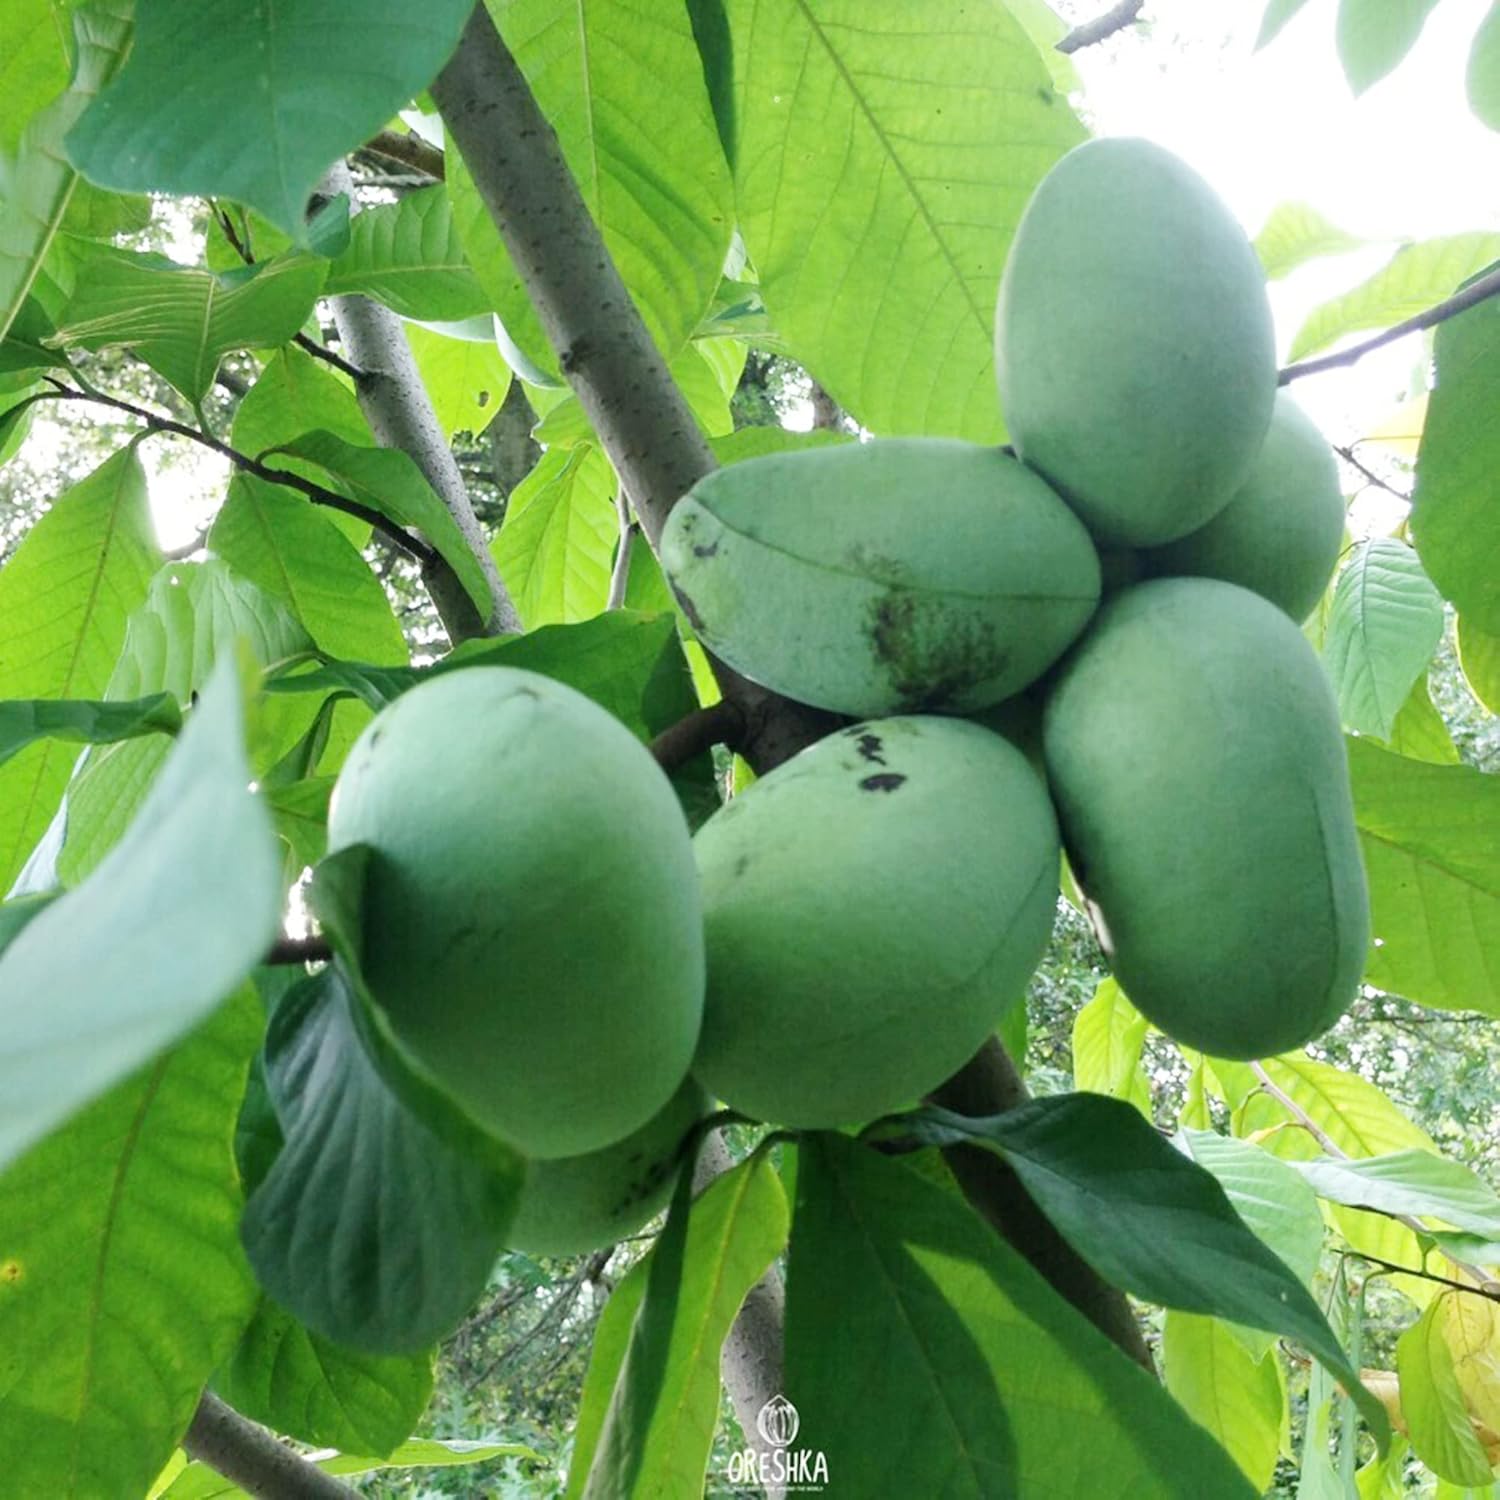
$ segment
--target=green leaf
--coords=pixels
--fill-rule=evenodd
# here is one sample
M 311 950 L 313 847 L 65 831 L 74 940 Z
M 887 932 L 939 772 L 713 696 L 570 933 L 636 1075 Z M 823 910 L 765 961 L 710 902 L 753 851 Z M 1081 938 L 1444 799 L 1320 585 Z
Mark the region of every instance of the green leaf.
M 743 428 L 724 437 L 711 439 L 710 445 L 719 463 L 724 465 L 776 453 L 809 450 L 854 441 L 852 435 L 819 429 L 803 432 L 776 427 L 755 426 Z
M 1316 209 L 1305 202 L 1292 201 L 1279 204 L 1274 208 L 1253 244 L 1268 279 L 1274 280 L 1287 274 L 1311 260 L 1364 247 L 1369 241 L 1350 234 L 1333 224 Z
M 621 1367 L 630 1344 L 638 1310 L 645 1293 L 652 1258 L 648 1255 L 632 1265 L 614 1288 L 595 1327 L 585 1379 L 579 1403 L 570 1462 L 565 1500 L 581 1500 Z
M 1487 632 L 1470 623 L 1463 615 L 1456 621 L 1457 648 L 1464 676 L 1475 697 L 1493 713 L 1500 713 L 1500 635 Z
M 76 58 L 72 82 L 66 91 L 27 122 L 13 156 L 0 144 L 0 199 L 6 210 L 0 217 L 0 338 L 4 337 L 30 294 L 53 307 L 72 291 L 71 271 L 54 254 L 58 236 L 81 178 L 63 154 L 63 139 L 100 89 L 106 86 L 124 59 L 131 40 L 132 0 L 97 0 L 74 11 Z
M 1255 45 L 1255 51 L 1268 45 L 1294 16 L 1303 8 L 1308 0 L 1268 0 Z
M 1500 130 L 1500 4 L 1494 4 L 1475 34 L 1466 70 L 1466 84 L 1468 101 L 1475 115 L 1492 130 Z
M 1500 431 L 1490 418 L 1500 402 L 1500 299 L 1491 298 L 1439 326 L 1435 339 L 1435 379 L 1418 454 L 1411 523 L 1413 537 L 1429 576 L 1474 629 L 1500 636 L 1500 571 L 1492 563 L 1500 553 Z
M 166 694 L 154 694 L 142 699 L 118 703 L 81 700 L 0 700 L 0 765 L 4 763 L 25 747 L 41 739 L 90 744 L 113 743 L 156 733 L 175 734 L 181 727 L 181 711 L 175 699 Z
M 74 192 L 62 225 L 64 233 L 87 239 L 107 240 L 118 234 L 137 233 L 146 228 L 152 217 L 152 204 L 148 196 L 112 193 L 81 180 Z
M 327 431 L 308 432 L 281 447 L 278 452 L 318 466 L 340 492 L 403 526 L 419 530 L 452 567 L 482 617 L 487 618 L 493 608 L 484 572 L 453 517 L 414 462 L 403 450 L 356 446 Z
M 10 0 L 0 18 L 0 97 L 7 105 L 0 123 L 0 152 L 11 152 L 18 146 L 28 121 L 68 86 L 70 70 L 68 14 L 59 0 Z
M 1167 1389 L 1189 1415 L 1224 1447 L 1259 1494 L 1268 1488 L 1275 1468 L 1287 1400 L 1278 1357 L 1269 1352 L 1256 1359 L 1240 1345 L 1226 1325 L 1215 1319 L 1169 1310 L 1163 1325 L 1162 1356 Z
M 1155 1500 L 1228 1500 L 1253 1493 L 1229 1458 L 1154 1382 L 1047 1285 L 1033 1268 L 977 1218 L 963 1201 L 888 1158 L 843 1138 L 820 1133 L 799 1144 L 794 1218 L 787 1278 L 786 1393 L 801 1414 L 797 1446 L 825 1454 L 832 1492 L 854 1496 L 1151 1496 Z
M 1386 328 L 1425 311 L 1453 293 L 1458 286 L 1500 257 L 1500 234 L 1473 232 L 1436 238 L 1403 247 L 1382 269 L 1349 291 L 1314 308 L 1293 338 L 1289 359 L 1295 362 L 1332 345 L 1347 335 L 1362 330 Z
M 720 1351 L 743 1299 L 786 1245 L 789 1213 L 780 1180 L 765 1156 L 757 1156 L 722 1174 L 693 1202 L 686 1172 L 665 1228 L 652 1250 L 643 1294 L 581 1494 L 588 1500 L 631 1500 L 635 1497 L 700 1494 L 717 1423 L 720 1398 Z
M 419 1353 L 450 1332 L 481 1293 L 512 1216 L 524 1165 L 498 1148 L 473 1156 L 440 1139 L 395 1096 L 367 1056 L 352 1013 L 354 998 L 340 969 L 330 964 L 283 999 L 276 1010 L 266 1044 L 266 1075 L 286 1142 L 280 1155 L 247 1204 L 240 1232 L 261 1287 L 311 1329 L 336 1343 L 379 1356 Z
M 279 929 L 281 902 L 279 863 L 268 815 L 249 791 L 238 672 L 227 660 L 215 674 L 134 823 L 88 881 L 40 914 L 5 951 L 0 969 L 0 1165 L 15 1156 L 200 1022 L 258 962 Z
M 740 225 L 768 312 L 789 350 L 861 424 L 881 434 L 938 433 L 994 443 L 1003 434 L 993 373 L 993 316 L 1002 265 L 1022 210 L 1046 171 L 1086 133 L 1053 85 L 1038 51 L 1008 9 L 958 0 L 926 0 L 918 27 L 903 7 L 873 7 L 861 0 L 765 0 L 753 5 L 741 1 L 730 8 L 735 48 L 736 182 Z
M 353 445 L 376 446 L 352 388 L 319 360 L 293 344 L 276 350 L 236 410 L 231 434 L 234 447 L 256 458 L 312 430 L 323 429 Z
M 402 1357 L 371 1356 L 336 1345 L 306 1328 L 284 1310 L 264 1297 L 228 1363 L 213 1380 L 217 1393 L 244 1416 L 309 1445 L 332 1447 L 351 1453 L 389 1455 L 411 1434 L 433 1394 L 433 1360 L 430 1352 Z
M 1397 1362 L 1403 1413 L 1414 1452 L 1436 1474 L 1457 1484 L 1488 1486 L 1493 1478 L 1489 1461 L 1473 1429 L 1441 1323 L 1444 1301 L 1458 1293 L 1444 1291 L 1433 1300 L 1419 1321 L 1406 1331 L 1397 1342 Z
M 1126 1100 L 1149 1120 L 1151 1116 L 1150 1089 L 1140 1064 L 1148 1026 L 1144 1017 L 1137 1012 L 1114 979 L 1107 977 L 1100 982 L 1091 1000 L 1080 1009 L 1073 1023 L 1072 1046 L 1075 1088 Z
M 5 1455 L 5 1488 L 16 1497 L 142 1496 L 173 1451 L 211 1374 L 232 1349 L 253 1309 L 255 1294 L 235 1233 L 242 1198 L 230 1144 L 234 1121 L 259 1029 L 258 1005 L 244 989 L 189 1039 L 121 1083 L 0 1174 L 0 1224 L 5 1225 L 0 1278 L 0 1449 Z M 98 1029 L 130 994 L 101 973 L 89 1025 Z
M 1362 740 L 1352 740 L 1349 747 L 1356 817 L 1370 891 L 1375 948 L 1366 969 L 1369 982 L 1419 1003 L 1453 1009 L 1476 1009 L 1500 1017 L 1500 872 L 1494 856 L 1500 845 L 1500 780 L 1461 765 L 1429 765 L 1390 754 Z
M 360 293 L 375 299 L 404 317 L 440 321 L 457 321 L 489 311 L 489 301 L 464 256 L 444 187 L 437 184 L 404 195 L 396 203 L 370 206 L 352 218 L 348 247 L 332 262 L 324 288 L 325 295 Z
M 1298 1340 L 1335 1375 L 1356 1400 L 1383 1447 L 1389 1433 L 1383 1411 L 1363 1387 L 1314 1300 L 1298 1277 L 1243 1223 L 1215 1178 L 1177 1151 L 1128 1105 L 1092 1093 L 1038 1099 L 998 1117 L 975 1121 L 933 1109 L 921 1115 L 1000 1152 L 1062 1237 L 1107 1280 L 1139 1297 L 1176 1310 L 1212 1315 Z
M 613 553 L 620 530 L 613 498 L 616 478 L 607 458 L 590 443 L 573 448 L 548 448 L 530 474 L 510 494 L 503 526 L 491 546 L 496 565 L 527 627 L 578 621 L 599 614 L 606 606 Z
M 1340 0 L 1336 33 L 1339 57 L 1352 90 L 1357 96 L 1395 69 L 1415 43 L 1436 0 Z
M 1397 716 L 1389 738 L 1384 741 L 1385 747 L 1399 755 L 1433 764 L 1448 765 L 1460 763 L 1460 755 L 1439 712 L 1433 703 L 1425 676 L 1419 676 Z
M 209 534 L 208 547 L 234 569 L 290 608 L 321 651 L 374 663 L 406 663 L 410 654 L 386 593 L 364 559 L 328 516 L 296 492 L 240 473 L 230 481 L 228 496 Z
M 407 324 L 406 335 L 444 436 L 450 440 L 457 431 L 466 431 L 477 437 L 485 431 L 505 400 L 513 377 L 509 366 L 491 338 L 481 341 L 450 337 L 414 324 Z
M 1460 1163 L 1416 1149 L 1358 1160 L 1324 1157 L 1297 1164 L 1296 1168 L 1319 1195 L 1340 1203 L 1390 1214 L 1437 1218 L 1460 1229 L 1491 1238 L 1500 1238 L 1500 1198 L 1481 1178 Z
M 1047 66 L 1054 88 L 1063 95 L 1083 90 L 1082 80 L 1071 56 L 1057 50 L 1057 44 L 1070 32 L 1069 24 L 1044 0 L 1002 0 L 1006 7 L 1021 24 Z
M 453 51 L 471 7 L 468 0 L 432 0 L 417 9 L 396 0 L 368 0 L 352 13 L 343 0 L 301 0 L 291 10 L 270 0 L 152 0 L 140 7 L 134 43 L 126 65 L 73 129 L 66 144 L 72 160 L 97 184 L 124 190 L 231 198 L 258 210 L 281 229 L 303 243 L 306 200 L 330 162 L 368 139 L 433 78 Z
M 293 338 L 309 315 L 322 287 L 327 264 L 315 256 L 293 254 L 244 271 L 219 276 L 208 270 L 179 266 L 162 258 L 101 245 L 91 247 L 79 265 L 77 290 L 67 304 L 50 344 L 96 350 L 109 347 L 129 347 L 191 401 L 201 401 L 211 387 L 222 357 L 233 350 L 279 345 Z
M 0 573 L 0 696 L 19 698 L 93 698 L 102 695 L 125 636 L 127 615 L 142 600 L 158 559 L 151 529 L 144 474 L 132 448 L 122 450 L 58 499 L 35 524 Z M 0 769 L 0 891 L 8 889 L 57 808 L 76 755 L 54 741 L 32 746 Z
M 1357 544 L 1338 579 L 1326 629 L 1323 657 L 1338 696 L 1341 720 L 1350 729 L 1389 740 L 1401 710 L 1418 678 L 1424 674 L 1444 633 L 1443 602 L 1411 548 L 1394 538 L 1380 537 Z
M 498 26 L 550 125 L 614 263 L 659 347 L 671 354 L 688 340 L 712 300 L 726 259 L 734 217 L 732 190 L 686 8 L 640 0 L 620 0 L 607 6 L 558 7 L 550 0 L 511 0 L 495 10 Z M 493 307 L 529 359 L 556 376 L 557 363 L 498 235 L 456 150 L 449 153 L 447 182 L 460 239 Z

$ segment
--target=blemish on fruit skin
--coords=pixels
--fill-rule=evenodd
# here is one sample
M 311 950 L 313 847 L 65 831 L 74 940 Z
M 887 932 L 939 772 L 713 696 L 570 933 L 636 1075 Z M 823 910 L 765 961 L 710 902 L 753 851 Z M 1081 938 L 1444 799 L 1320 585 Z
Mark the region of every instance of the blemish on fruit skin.
M 868 732 L 858 734 L 857 752 L 864 761 L 884 766 L 886 762 L 882 753 L 884 743 L 878 735 Z
M 719 548 L 719 542 L 717 538 L 709 544 L 693 544 L 692 553 L 696 558 L 705 559 L 717 555 Z
M 907 776 L 900 773 L 884 772 L 871 775 L 859 781 L 859 788 L 868 791 L 891 792 L 897 789 L 907 781 Z
M 742 876 L 748 868 L 750 863 L 750 855 L 742 853 L 735 860 L 732 873 L 734 877 Z

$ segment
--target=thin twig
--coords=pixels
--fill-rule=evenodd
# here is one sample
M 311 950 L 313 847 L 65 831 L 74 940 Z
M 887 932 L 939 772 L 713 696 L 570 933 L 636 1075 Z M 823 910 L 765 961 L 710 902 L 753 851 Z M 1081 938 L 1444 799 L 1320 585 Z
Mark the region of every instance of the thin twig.
M 437 181 L 445 180 L 445 160 L 443 151 L 427 142 L 417 134 L 383 130 L 367 142 L 363 149 L 416 170 Z
M 275 941 L 262 962 L 272 965 L 285 965 L 331 961 L 332 951 L 326 939 L 319 936 L 298 938 L 284 937 Z
M 209 1391 L 204 1393 L 182 1443 L 189 1455 L 240 1487 L 247 1494 L 261 1500 L 359 1500 L 357 1493 L 279 1441 L 269 1431 L 246 1418 Z
M 1056 44 L 1055 51 L 1066 54 L 1071 54 L 1102 41 L 1133 24 L 1143 7 L 1144 0 L 1123 0 L 1095 20 L 1076 26 Z
M 606 605 L 606 610 L 615 610 L 624 607 L 629 581 L 631 545 L 634 528 L 629 500 L 625 487 L 621 483 L 616 498 L 616 506 L 618 521 L 618 549 L 610 581 Z
M 1410 505 L 1411 495 L 1393 486 L 1364 464 L 1355 454 L 1351 447 L 1334 444 L 1333 449 L 1336 454 L 1357 471 L 1372 485 L 1383 490 Z
M 349 377 L 357 383 L 365 378 L 364 372 L 329 348 L 300 331 L 294 337 L 294 342 L 312 356 L 329 364 Z
M 651 752 L 663 770 L 671 773 L 717 743 L 733 748 L 744 731 L 744 718 L 738 707 L 725 698 L 716 703 L 689 714 L 654 738 L 650 745 Z
M 69 400 L 101 404 L 140 419 L 151 433 L 168 433 L 186 438 L 222 456 L 239 469 L 265 481 L 297 490 L 314 503 L 336 509 L 366 522 L 423 565 L 429 565 L 437 555 L 434 548 L 377 511 L 291 471 L 275 468 L 238 450 L 207 433 L 134 404 L 93 389 L 76 390 L 50 377 L 45 377 L 54 389 L 36 393 L 30 400 Z
M 1279 371 L 1278 384 L 1285 385 L 1294 380 L 1325 371 L 1352 365 L 1369 353 L 1413 333 L 1437 326 L 1500 292 L 1500 267 L 1475 280 L 1449 298 L 1373 337 L 1339 352 L 1289 366 Z
M 167 561 L 184 561 L 206 546 L 209 533 L 206 528 L 200 530 L 191 541 L 176 548 L 161 548 L 161 556 Z
M 1391 1272 L 1422 1279 L 1494 1301 L 1500 1302 L 1500 1283 L 1486 1277 L 1484 1285 L 1476 1286 L 1426 1270 L 1400 1265 L 1355 1249 L 1337 1248 L 1335 1252 L 1342 1257 L 1363 1260 Z

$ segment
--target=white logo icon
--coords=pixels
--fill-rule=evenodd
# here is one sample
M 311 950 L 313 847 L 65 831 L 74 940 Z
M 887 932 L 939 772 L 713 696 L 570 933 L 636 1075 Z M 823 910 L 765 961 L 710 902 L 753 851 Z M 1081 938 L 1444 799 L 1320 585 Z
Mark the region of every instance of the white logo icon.
M 777 1394 L 762 1407 L 756 1419 L 756 1427 L 764 1441 L 775 1448 L 787 1448 L 796 1438 L 801 1423 L 797 1409 L 784 1395 Z

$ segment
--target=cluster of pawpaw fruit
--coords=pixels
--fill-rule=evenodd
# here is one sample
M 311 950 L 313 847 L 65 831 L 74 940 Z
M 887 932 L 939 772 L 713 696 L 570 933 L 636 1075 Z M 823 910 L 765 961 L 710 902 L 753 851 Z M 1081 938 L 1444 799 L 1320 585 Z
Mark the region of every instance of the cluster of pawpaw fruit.
M 1064 849 L 1116 974 L 1141 1011 L 1178 1040 L 1218 1056 L 1249 1058 L 1297 1047 L 1330 1025 L 1355 992 L 1368 944 L 1367 902 L 1336 708 L 1318 660 L 1297 626 L 1327 586 L 1342 536 L 1343 505 L 1330 451 L 1277 385 L 1266 287 L 1245 235 L 1204 183 L 1173 157 L 1143 141 L 1099 140 L 1074 150 L 1043 181 L 1020 224 L 1000 290 L 995 341 L 1011 451 L 935 439 L 880 440 L 749 460 L 708 476 L 677 504 L 661 541 L 662 564 L 700 641 L 743 674 L 785 696 L 856 719 L 752 784 L 691 835 L 665 775 L 624 726 L 574 690 L 528 672 L 481 667 L 436 676 L 382 712 L 352 750 L 330 812 L 330 847 L 370 844 L 363 963 L 369 987 L 400 1047 L 479 1123 L 533 1163 L 512 1244 L 544 1253 L 583 1250 L 626 1235 L 663 1205 L 681 1141 L 715 1098 L 751 1117 L 806 1129 L 853 1125 L 916 1103 L 968 1059 L 1022 994 L 1051 934 Z

